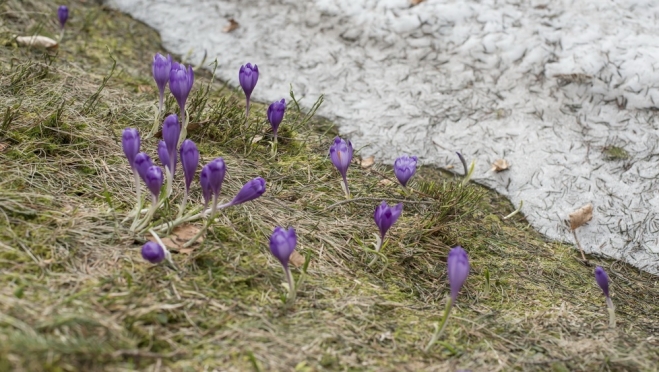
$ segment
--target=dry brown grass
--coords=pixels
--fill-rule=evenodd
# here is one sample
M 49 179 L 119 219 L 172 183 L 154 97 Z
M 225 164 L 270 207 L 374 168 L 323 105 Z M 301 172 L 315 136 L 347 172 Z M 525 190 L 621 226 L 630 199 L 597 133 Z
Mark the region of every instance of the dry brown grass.
M 548 242 L 527 226 L 521 215 L 505 221 L 500 218 L 513 210 L 507 201 L 475 184 L 462 188 L 452 177 L 431 169 L 422 169 L 413 186 L 420 192 L 405 197 L 392 182 L 388 166 L 352 167 L 349 176 L 355 198 L 374 198 L 333 205 L 343 200 L 338 177 L 326 155 L 334 130 L 331 123 L 297 112 L 292 104 L 283 125 L 278 157 L 271 158 L 263 106 L 255 106 L 248 124 L 244 124 L 242 94 L 211 81 L 207 73 L 198 74 L 191 105 L 191 136 L 200 146 L 203 162 L 221 155 L 226 159 L 229 174 L 222 194 L 232 196 L 244 181 L 259 175 L 268 181 L 268 192 L 259 200 L 224 212 L 203 244 L 191 254 L 173 254 L 181 273 L 144 263 L 138 251 L 145 236 L 132 234 L 120 220 L 132 207 L 131 175 L 118 139 L 124 127 L 150 128 L 156 93 L 150 75 L 150 59 L 160 48 L 156 33 L 124 15 L 87 2 L 70 2 L 72 15 L 65 39 L 57 54 L 16 47 L 11 35 L 47 34 L 55 29 L 55 2 L 48 0 L 0 1 L 2 49 L 0 163 L 0 370 L 31 371 L 86 371 L 319 370 L 438 371 L 455 370 L 656 371 L 659 360 L 659 279 L 626 265 L 593 257 L 583 264 L 572 246 Z M 292 310 L 282 304 L 281 269 L 268 252 L 267 238 L 275 225 L 297 227 L 300 253 L 312 255 L 309 275 Z M 445 263 L 448 247 L 461 243 L 471 255 L 472 271 L 444 335 L 428 354 L 422 351 L 442 310 L 447 291 Z M 368 268 L 372 255 L 364 251 L 374 240 L 373 209 L 379 199 L 407 199 L 404 211 L 384 250 L 389 262 Z M 610 273 L 619 327 L 608 331 L 604 301 L 593 279 L 593 262 L 603 266 Z M 157 218 L 164 223 L 175 212 L 164 209 Z M 155 138 L 142 145 L 155 156 Z M 193 203 L 201 202 L 197 184 L 193 189 Z M 167 101 L 168 112 L 176 111 L 173 99 Z M 176 190 L 183 190 L 179 173 Z

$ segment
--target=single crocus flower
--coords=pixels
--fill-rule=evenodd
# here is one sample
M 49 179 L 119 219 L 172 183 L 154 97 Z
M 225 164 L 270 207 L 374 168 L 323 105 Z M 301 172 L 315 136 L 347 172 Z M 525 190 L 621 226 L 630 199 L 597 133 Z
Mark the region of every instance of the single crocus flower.
M 165 250 L 161 245 L 153 241 L 149 241 L 141 247 L 141 254 L 144 259 L 149 262 L 154 264 L 158 264 L 164 260 L 166 255 Z
M 190 186 L 193 180 L 199 161 L 199 152 L 194 142 L 187 138 L 182 144 L 179 151 L 185 180 L 185 191 L 178 218 L 180 218 L 185 209 L 189 192 Z
M 267 117 L 272 127 L 273 132 L 274 136 L 274 142 L 277 143 L 277 135 L 279 126 L 283 119 L 286 107 L 285 99 L 281 99 L 280 101 L 276 101 L 272 103 L 269 107 L 267 111 Z
M 246 98 L 246 118 L 249 115 L 250 101 L 251 94 L 253 91 L 258 81 L 259 73 L 257 65 L 255 64 L 252 66 L 249 62 L 245 65 L 241 66 L 239 73 L 239 81 L 242 88 L 245 94 Z
M 385 234 L 389 229 L 397 220 L 400 216 L 402 212 L 403 204 L 401 203 L 391 207 L 384 201 L 379 205 L 375 208 L 374 217 L 375 222 L 379 229 L 381 239 L 384 240 Z
M 154 203 L 157 203 L 157 200 L 160 193 L 160 190 L 164 180 L 163 173 L 161 168 L 157 166 L 152 166 L 147 169 L 145 176 L 145 183 L 147 187 L 151 192 L 153 197 Z
M 460 246 L 454 246 L 449 252 L 447 262 L 448 279 L 451 291 L 450 297 L 447 301 L 444 314 L 440 324 L 435 324 L 435 331 L 428 345 L 426 346 L 425 351 L 428 351 L 432 345 L 436 342 L 446 325 L 449 317 L 452 306 L 457 299 L 459 292 L 467 278 L 470 270 L 469 260 L 466 251 Z
M 69 16 L 69 10 L 67 6 L 63 5 L 60 5 L 58 9 L 58 17 L 60 24 L 61 28 L 64 29 L 64 28 Z
M 233 199 L 232 201 L 219 207 L 224 208 L 241 204 L 255 199 L 261 196 L 266 190 L 266 181 L 261 177 L 257 177 L 247 182 Z
M 204 200 L 204 207 L 207 207 L 209 203 L 212 196 L 212 190 L 210 186 L 209 173 L 210 173 L 209 169 L 205 166 L 202 170 L 200 174 L 200 183 Z
M 396 177 L 403 187 L 406 187 L 407 183 L 416 172 L 417 162 L 418 158 L 415 156 L 411 156 L 403 155 L 395 160 L 394 167 L 394 172 Z
M 152 67 L 152 71 L 153 77 L 157 85 L 159 92 L 159 110 L 161 113 L 163 109 L 164 99 L 164 94 L 165 88 L 170 78 L 170 74 L 172 62 L 172 58 L 168 53 L 167 57 L 166 57 L 157 52 L 153 59 Z
M 191 66 L 186 67 L 182 64 L 176 62 L 172 62 L 169 78 L 170 90 L 176 99 L 180 109 L 180 113 L 181 121 L 183 121 L 185 117 L 185 108 L 186 102 L 194 82 L 194 73 Z
M 168 150 L 165 142 L 161 140 L 162 141 L 159 141 L 157 153 L 161 162 L 169 174 L 171 174 L 171 172 L 170 168 L 171 164 Z
M 139 153 L 141 142 L 139 133 L 136 129 L 132 128 L 125 128 L 122 133 L 122 148 L 125 155 L 130 165 L 134 170 L 135 156 Z
M 166 117 L 163 123 L 162 132 L 163 139 L 166 144 L 169 155 L 170 161 L 175 162 L 176 158 L 177 147 L 181 129 L 178 118 L 175 114 L 171 114 Z M 171 163 L 169 167 L 173 175 L 175 167 L 175 164 Z
M 289 260 L 291 255 L 295 249 L 297 241 L 295 229 L 291 227 L 287 230 L 277 226 L 270 238 L 269 243 L 270 251 L 281 264 L 283 268 L 289 288 L 289 300 L 293 300 L 295 296 L 295 287 L 289 267 Z
M 616 323 L 615 316 L 615 307 L 610 297 L 609 286 L 609 278 L 603 267 L 597 266 L 594 271 L 595 279 L 598 285 L 601 289 L 606 298 L 606 302 L 609 314 L 609 328 L 615 328 Z
M 208 206 L 209 200 L 212 198 L 210 213 L 206 225 L 191 239 L 182 246 L 184 247 L 188 247 L 194 243 L 208 228 L 213 220 L 213 218 L 217 209 L 217 203 L 226 171 L 224 160 L 220 157 L 213 160 L 203 167 L 200 177 L 200 181 L 204 198 L 205 206 Z
M 145 175 L 146 177 L 146 172 L 153 164 L 151 159 L 145 152 L 140 152 L 135 156 L 134 165 L 139 175 L 146 184 Z
M 349 197 L 350 195 L 347 182 L 347 173 L 353 154 L 353 148 L 351 142 L 344 140 L 337 136 L 330 148 L 329 155 L 332 162 L 340 173 L 343 179 L 343 186 L 346 196 Z

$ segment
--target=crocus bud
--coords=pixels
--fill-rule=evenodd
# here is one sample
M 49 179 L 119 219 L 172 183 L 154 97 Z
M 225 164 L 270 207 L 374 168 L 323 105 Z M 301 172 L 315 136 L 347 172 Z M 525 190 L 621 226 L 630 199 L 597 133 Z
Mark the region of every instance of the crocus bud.
M 289 260 L 291 255 L 295 249 L 297 239 L 295 229 L 291 227 L 287 230 L 280 227 L 276 227 L 269 241 L 270 251 L 286 270 L 288 269 Z
M 215 197 L 219 196 L 225 175 L 226 171 L 226 166 L 222 157 L 214 159 L 205 166 L 208 170 L 208 180 L 210 187 L 211 191 Z
M 146 261 L 156 264 L 162 262 L 165 258 L 165 252 L 162 246 L 155 242 L 150 241 L 142 246 L 141 252 L 142 256 Z
M 276 101 L 272 103 L 269 107 L 267 111 L 267 117 L 272 127 L 273 132 L 276 139 L 279 126 L 283 119 L 286 107 L 285 99 L 281 99 L 281 101 Z
M 265 186 L 266 182 L 262 177 L 258 177 L 249 181 L 245 184 L 234 198 L 228 205 L 235 206 L 255 199 L 261 196 L 266 190 Z
M 165 142 L 161 140 L 158 145 L 158 150 L 157 150 L 159 158 L 164 167 L 169 168 L 171 174 L 172 172 L 170 161 L 169 153 Z
M 184 65 L 176 62 L 172 62 L 169 78 L 170 90 L 176 99 L 181 111 L 182 118 L 184 115 L 185 104 L 194 82 L 194 73 L 191 66 L 186 69 Z
M 207 207 L 211 199 L 212 191 L 210 184 L 209 174 L 210 172 L 207 166 L 204 166 L 200 174 L 200 183 L 204 200 L 204 206 Z
M 152 166 L 147 169 L 145 176 L 145 183 L 147 187 L 151 192 L 155 199 L 157 199 L 159 195 L 164 179 L 163 177 L 163 173 L 161 168 L 157 166 Z
M 389 229 L 397 220 L 400 216 L 402 212 L 403 205 L 404 204 L 400 203 L 392 207 L 390 207 L 384 200 L 380 205 L 375 208 L 374 217 L 375 222 L 379 229 L 381 238 L 384 239 L 386 233 Z
M 58 18 L 62 29 L 63 28 L 64 28 L 69 16 L 69 10 L 67 6 L 61 5 L 58 9 Z
M 182 144 L 180 148 L 180 156 L 183 169 L 184 173 L 185 180 L 186 192 L 189 192 L 189 189 L 199 163 L 199 152 L 195 144 L 192 140 L 186 139 Z
M 241 66 L 239 73 L 239 81 L 242 88 L 245 94 L 249 99 L 258 81 L 259 73 L 257 65 L 255 64 L 252 66 L 249 62 L 245 65 Z
M 140 147 L 141 142 L 139 133 L 136 129 L 132 128 L 125 128 L 122 133 L 122 145 L 123 151 L 131 167 L 134 168 L 135 159 L 137 154 L 139 153 Z
M 332 162 L 345 180 L 347 176 L 347 171 L 353 156 L 353 149 L 352 145 L 350 141 L 346 141 L 337 136 L 334 141 L 330 148 L 329 153 L 330 158 Z
M 162 132 L 163 139 L 166 145 L 170 160 L 174 163 L 176 162 L 176 152 L 181 129 L 178 118 L 175 114 L 171 114 L 166 117 L 163 123 Z M 175 164 L 170 164 L 169 168 L 173 175 L 175 167 Z
M 596 281 L 599 286 L 602 290 L 604 294 L 608 299 L 609 295 L 609 278 L 607 274 L 603 268 L 599 266 L 597 266 L 594 272 Z
M 135 157 L 134 166 L 141 178 L 146 183 L 145 175 L 147 171 L 153 164 L 151 159 L 146 153 L 140 152 Z
M 404 155 L 398 158 L 397 158 L 394 164 L 394 172 L 396 177 L 401 184 L 401 185 L 405 187 L 410 179 L 416 172 L 417 162 L 418 158 L 415 156 L 410 157 L 406 155 Z
M 170 74 L 172 62 L 172 58 L 169 54 L 165 57 L 157 52 L 153 59 L 152 67 L 152 71 L 153 77 L 157 85 L 159 91 L 160 97 L 160 107 L 161 111 L 163 102 L 165 88 L 170 78 Z
M 460 246 L 456 246 L 449 251 L 447 263 L 448 277 L 451 290 L 451 296 L 452 302 L 456 301 L 459 292 L 468 276 L 470 268 L 468 256 L 465 250 Z

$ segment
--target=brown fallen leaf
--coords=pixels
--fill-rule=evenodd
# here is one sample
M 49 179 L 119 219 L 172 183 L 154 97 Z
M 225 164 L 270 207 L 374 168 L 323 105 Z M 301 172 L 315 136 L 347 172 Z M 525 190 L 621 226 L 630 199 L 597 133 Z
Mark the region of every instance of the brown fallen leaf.
M 417 5 L 425 1 L 426 0 L 410 0 L 410 1 L 412 5 Z
M 48 37 L 37 35 L 33 36 L 20 36 L 16 38 L 16 42 L 21 46 L 38 47 L 49 49 L 53 49 L 58 47 L 58 42 Z
M 239 27 L 239 23 L 232 18 L 230 19 L 229 20 L 229 24 L 223 28 L 223 32 L 227 33 L 233 31 Z
M 569 214 L 570 228 L 571 230 L 575 230 L 586 223 L 592 219 L 593 206 L 590 202 L 589 204 L 585 205 L 573 212 Z
M 294 250 L 291 255 L 289 259 L 292 264 L 297 268 L 301 267 L 305 262 L 305 257 L 301 255 L 301 254 Z
M 0 152 L 4 152 L 9 146 L 9 144 L 4 142 L 0 142 Z
M 497 159 L 492 165 L 492 170 L 498 172 L 504 171 L 509 169 L 510 165 L 507 160 L 503 159 Z
M 137 88 L 138 92 L 141 93 L 149 93 L 153 92 L 153 88 L 149 85 L 139 85 Z
M 384 186 L 388 186 L 393 184 L 395 183 L 387 179 L 381 179 L 383 180 L 379 181 L 379 184 Z
M 191 224 L 184 224 L 174 228 L 170 235 L 161 239 L 164 245 L 171 251 L 178 252 L 184 254 L 189 254 L 193 252 L 196 246 L 197 246 L 204 241 L 203 236 L 197 239 L 197 240 L 191 247 L 183 248 L 183 245 L 195 236 L 200 230 L 199 228 Z M 147 238 L 152 241 L 157 242 L 150 234 Z
M 374 163 L 374 156 L 369 156 L 371 157 L 363 158 L 361 160 L 361 167 L 363 168 L 367 168 L 371 167 Z
M 263 135 L 256 135 L 252 140 L 252 144 L 255 144 L 261 141 L 264 137 Z

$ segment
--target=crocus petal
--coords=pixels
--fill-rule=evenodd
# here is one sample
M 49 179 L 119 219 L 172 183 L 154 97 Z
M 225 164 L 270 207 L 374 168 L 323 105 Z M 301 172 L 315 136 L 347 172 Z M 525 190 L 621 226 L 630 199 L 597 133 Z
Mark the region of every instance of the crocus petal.
M 147 169 L 144 179 L 145 183 L 152 194 L 157 200 L 164 180 L 162 169 L 157 166 L 152 166 Z
M 134 167 L 144 182 L 146 183 L 145 176 L 147 171 L 153 164 L 151 159 L 146 153 L 140 152 L 135 157 L 134 163 Z
M 58 19 L 62 28 L 64 28 L 69 16 L 69 10 L 67 6 L 61 5 L 63 6 L 59 6 L 58 11 Z
M 186 139 L 182 144 L 180 148 L 180 156 L 185 178 L 186 191 L 189 191 L 190 186 L 194 177 L 199 161 L 199 152 L 194 142 L 190 139 Z
M 149 262 L 156 264 L 162 262 L 165 258 L 165 252 L 163 248 L 159 244 L 155 242 L 150 241 L 142 246 L 141 250 L 141 254 L 144 259 Z
M 297 242 L 295 229 L 291 227 L 287 230 L 280 227 L 276 227 L 269 241 L 270 251 L 286 270 L 288 267 L 290 257 L 294 250 Z
M 125 155 L 130 165 L 134 168 L 135 158 L 139 152 L 141 143 L 139 133 L 136 129 L 132 128 L 125 128 L 122 133 L 122 148 Z
M 599 286 L 602 290 L 605 296 L 609 298 L 609 279 L 608 275 L 602 267 L 598 266 L 597 265 L 594 272 L 596 281 Z
M 172 62 L 171 56 L 168 53 L 167 57 L 164 56 L 157 52 L 153 59 L 152 68 L 152 74 L 155 81 L 159 90 L 161 95 L 164 93 L 164 90 L 170 78 L 170 74 Z
M 276 134 L 284 116 L 286 107 L 285 99 L 281 99 L 283 100 L 273 102 L 269 107 L 267 111 L 267 117 L 272 127 L 274 133 Z
M 329 154 L 332 162 L 343 177 L 346 178 L 348 168 L 352 159 L 353 154 L 353 150 L 352 145 L 350 141 L 346 141 L 337 136 L 334 141 L 330 148 Z
M 249 181 L 243 186 L 239 192 L 229 204 L 233 206 L 240 204 L 253 200 L 261 196 L 266 190 L 265 185 L 266 183 L 264 179 L 260 177 L 258 177 Z
M 239 81 L 242 88 L 246 96 L 250 96 L 254 89 L 258 81 L 259 73 L 257 65 L 252 66 L 249 62 L 245 65 L 241 66 L 239 73 Z
M 375 222 L 379 229 L 381 238 L 385 238 L 384 237 L 386 233 L 397 220 L 401 216 L 403 204 L 401 203 L 391 207 L 383 200 L 380 205 L 376 207 L 374 214 L 374 218 Z
M 467 278 L 470 268 L 468 256 L 465 250 L 460 246 L 456 246 L 449 251 L 447 263 L 448 277 L 451 290 L 451 297 L 453 302 L 455 302 L 460 290 Z
M 417 166 L 417 162 L 418 158 L 415 156 L 410 157 L 405 155 L 396 159 L 394 166 L 394 172 L 396 177 L 401 184 L 401 185 L 406 186 L 411 177 L 415 174 Z

